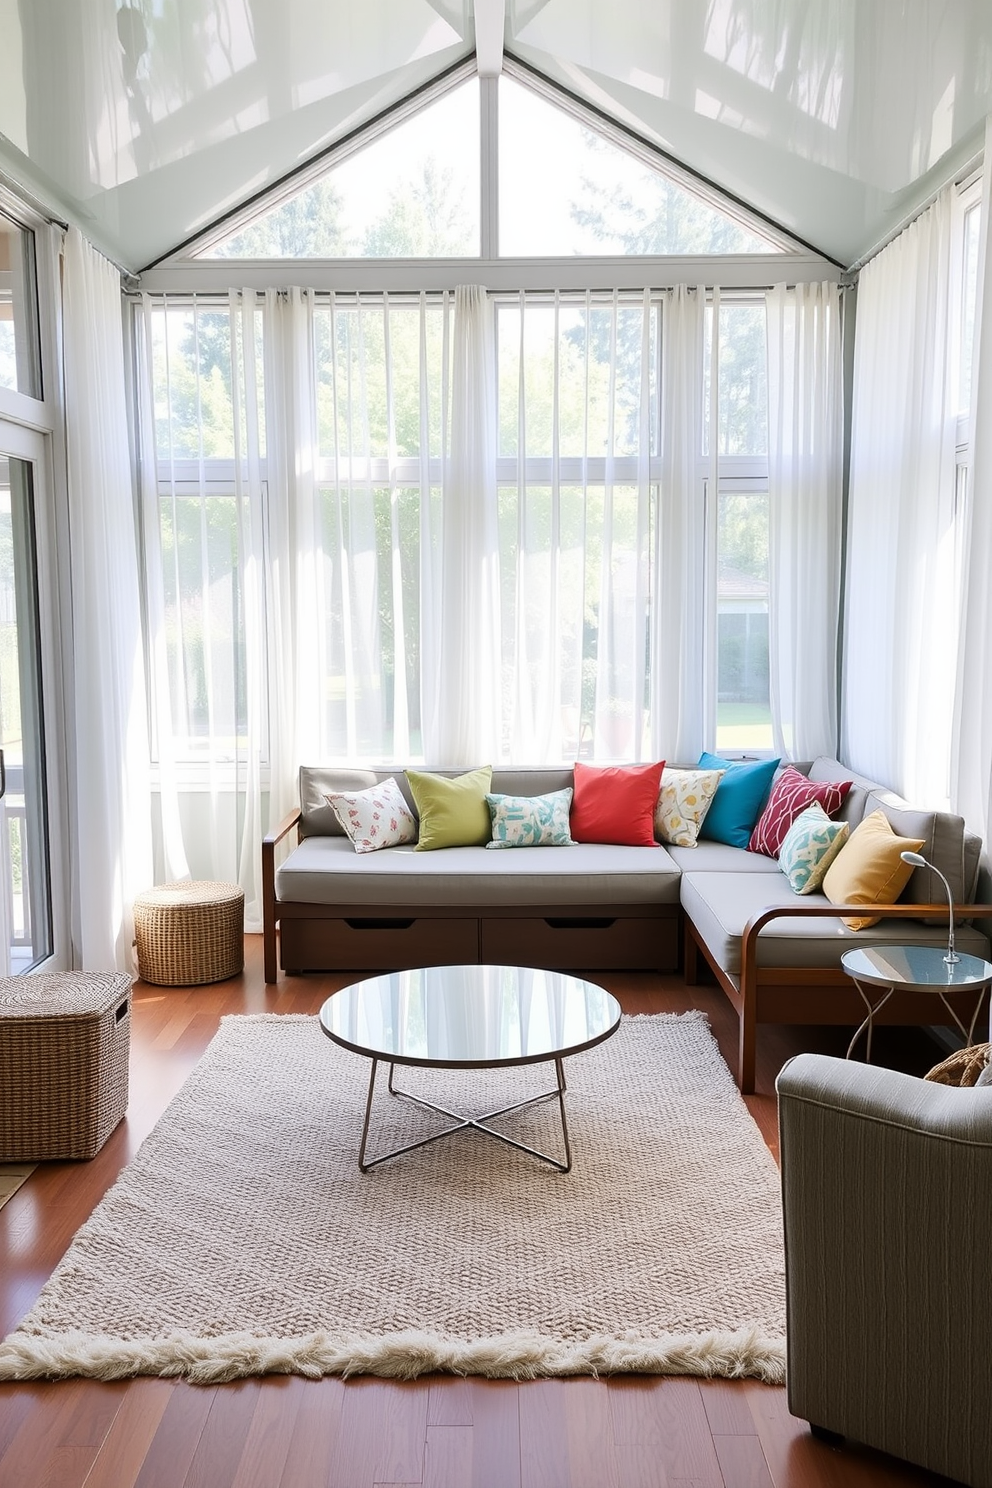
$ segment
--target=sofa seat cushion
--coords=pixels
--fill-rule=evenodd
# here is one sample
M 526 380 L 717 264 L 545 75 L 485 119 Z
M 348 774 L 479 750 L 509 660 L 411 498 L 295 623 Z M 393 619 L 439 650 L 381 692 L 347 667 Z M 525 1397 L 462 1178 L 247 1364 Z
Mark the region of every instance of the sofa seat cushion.
M 776 859 L 718 842 L 699 840 L 694 848 L 680 847 L 666 844 L 667 851 L 683 873 L 695 872 L 740 873 L 781 876 L 781 871 Z
M 492 852 L 483 847 L 454 847 L 423 854 L 406 844 L 359 857 L 347 839 L 336 835 L 305 837 L 276 871 L 276 899 L 325 905 L 412 907 L 468 907 L 595 906 L 678 903 L 680 872 L 665 848 L 656 845 L 649 848 L 580 843 L 552 853 L 540 847 L 522 847 L 510 852 Z
M 798 901 L 783 873 L 772 875 L 703 872 L 682 874 L 681 904 L 713 959 L 730 975 L 740 976 L 742 936 L 749 921 L 768 907 L 829 903 L 823 895 L 816 892 Z M 759 934 L 758 964 L 765 967 L 832 968 L 838 966 L 842 952 L 850 948 L 884 944 L 946 945 L 946 933 L 911 919 L 887 919 L 859 932 L 851 931 L 841 919 L 798 916 L 773 921 Z M 960 926 L 955 931 L 957 950 L 984 957 L 988 955 L 988 939 L 973 926 Z

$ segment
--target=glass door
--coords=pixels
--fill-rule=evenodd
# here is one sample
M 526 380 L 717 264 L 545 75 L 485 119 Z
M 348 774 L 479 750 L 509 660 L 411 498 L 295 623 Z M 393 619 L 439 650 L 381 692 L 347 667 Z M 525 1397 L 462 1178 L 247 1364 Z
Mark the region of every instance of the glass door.
M 39 487 L 44 487 L 42 437 L 0 425 L 0 752 L 0 966 L 0 975 L 23 973 L 51 959 L 56 948 L 53 930 L 53 884 L 49 834 L 50 798 L 47 771 L 43 635 L 47 628 L 39 602 Z M 12 452 L 19 446 L 35 459 Z

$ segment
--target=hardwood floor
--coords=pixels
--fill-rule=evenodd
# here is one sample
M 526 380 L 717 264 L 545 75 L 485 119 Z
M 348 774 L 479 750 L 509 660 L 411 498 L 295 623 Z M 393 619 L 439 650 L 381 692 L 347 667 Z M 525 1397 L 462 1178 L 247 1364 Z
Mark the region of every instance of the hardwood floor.
M 151 1377 L 107 1385 L 81 1380 L 0 1386 L 0 1488 L 773 1488 L 933 1488 L 948 1481 L 864 1448 L 826 1446 L 788 1413 L 784 1390 L 757 1383 L 650 1377 L 502 1382 L 434 1376 L 413 1382 L 268 1377 L 206 1388 Z M 135 984 L 130 1103 L 127 1119 L 90 1163 L 43 1163 L 0 1212 L 0 1335 L 16 1327 L 80 1226 L 139 1145 L 201 1054 L 226 1012 L 312 1012 L 349 977 L 285 978 L 273 989 L 263 984 L 260 937 L 248 937 L 246 973 L 223 984 L 177 991 Z M 704 1008 L 728 1058 L 735 1040 L 735 1020 L 717 988 L 685 987 L 678 976 L 597 974 L 630 1013 Z M 776 1150 L 775 1074 L 786 1058 L 803 1047 L 843 1053 L 844 1031 L 764 1028 L 760 1032 L 758 1093 L 747 1101 L 771 1149 Z M 883 1030 L 876 1034 L 878 1060 L 922 1073 L 936 1057 L 920 1031 Z

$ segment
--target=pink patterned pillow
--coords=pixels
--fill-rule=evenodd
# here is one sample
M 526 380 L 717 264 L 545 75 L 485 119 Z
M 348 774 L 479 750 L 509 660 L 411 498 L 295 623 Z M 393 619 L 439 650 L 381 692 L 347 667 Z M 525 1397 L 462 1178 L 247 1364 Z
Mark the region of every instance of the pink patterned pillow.
M 415 841 L 417 836 L 416 821 L 395 779 L 389 777 L 382 782 L 363 791 L 330 793 L 325 798 L 334 811 L 341 826 L 353 844 L 356 852 L 364 853 Z
M 774 782 L 766 805 L 752 832 L 748 846 L 749 851 L 777 858 L 783 843 L 793 822 L 801 812 L 814 802 L 818 802 L 829 817 L 840 808 L 853 782 L 812 782 L 799 771 L 787 766 Z

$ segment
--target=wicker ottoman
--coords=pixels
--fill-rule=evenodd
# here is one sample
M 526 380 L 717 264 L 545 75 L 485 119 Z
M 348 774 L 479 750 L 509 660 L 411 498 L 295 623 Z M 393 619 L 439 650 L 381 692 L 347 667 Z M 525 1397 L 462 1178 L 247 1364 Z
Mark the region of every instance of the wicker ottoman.
M 19 1162 L 92 1158 L 125 1115 L 128 1097 L 131 976 L 118 973 L 68 972 L 0 979 L 0 1161 Z
M 139 976 L 148 983 L 173 986 L 199 985 L 224 980 L 244 970 L 244 892 L 239 886 L 226 883 L 201 881 L 172 883 L 151 889 L 135 898 L 133 909 Z

